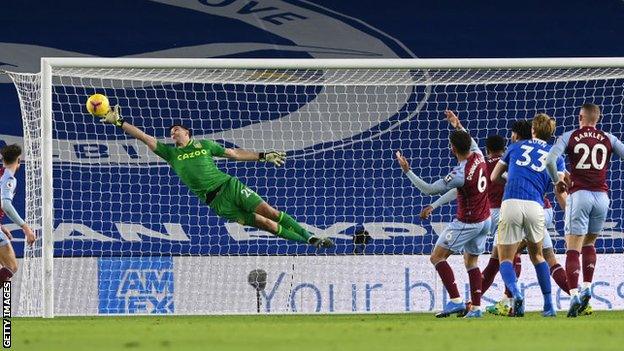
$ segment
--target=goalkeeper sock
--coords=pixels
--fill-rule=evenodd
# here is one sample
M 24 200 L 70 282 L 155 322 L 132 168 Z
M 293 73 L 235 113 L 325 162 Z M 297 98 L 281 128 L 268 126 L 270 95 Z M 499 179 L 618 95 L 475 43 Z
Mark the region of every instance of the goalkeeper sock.
M 500 272 L 504 282 L 506 286 L 509 290 L 514 298 L 519 299 L 517 298 L 522 298 L 519 287 L 518 287 L 516 274 L 514 270 L 513 263 L 510 261 L 504 261 L 500 263 Z
M 293 240 L 298 242 L 307 243 L 307 239 L 304 238 L 297 233 L 293 232 L 295 231 L 290 230 L 279 224 L 278 223 L 278 227 L 276 235 L 282 238 L 289 240 Z
M 548 264 L 545 261 L 535 265 L 536 274 L 540 287 L 542 293 L 544 297 L 544 310 L 547 311 L 552 309 L 551 283 Z
M 312 235 L 299 224 L 296 220 L 286 213 L 281 210 L 278 219 L 278 223 L 287 228 L 291 229 L 302 237 L 307 241 Z

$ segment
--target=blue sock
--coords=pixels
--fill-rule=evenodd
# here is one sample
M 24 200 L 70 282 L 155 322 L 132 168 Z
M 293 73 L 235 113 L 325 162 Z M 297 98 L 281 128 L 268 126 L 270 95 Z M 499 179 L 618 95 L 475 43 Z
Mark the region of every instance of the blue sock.
M 500 263 L 499 270 L 501 274 L 503 280 L 506 286 L 509 290 L 514 298 L 522 298 L 519 287 L 517 283 L 517 278 L 514 269 L 512 261 L 504 261 Z
M 550 272 L 548 264 L 545 262 L 541 262 L 535 266 L 536 273 L 540 288 L 544 298 L 544 310 L 548 310 L 552 308 L 551 282 L 550 277 Z

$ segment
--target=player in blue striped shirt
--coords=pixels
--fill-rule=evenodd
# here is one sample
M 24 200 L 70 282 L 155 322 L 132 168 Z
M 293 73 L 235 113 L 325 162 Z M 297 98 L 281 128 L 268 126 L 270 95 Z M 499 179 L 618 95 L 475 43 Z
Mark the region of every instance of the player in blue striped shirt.
M 526 236 L 530 258 L 535 267 L 539 284 L 544 298 L 544 306 L 543 317 L 557 316 L 552 302 L 550 272 L 542 253 L 542 244 L 545 232 L 543 202 L 544 194 L 552 187 L 551 182 L 546 170 L 546 158 L 551 147 L 546 141 L 550 139 L 555 129 L 555 121 L 545 114 L 537 114 L 532 122 L 532 129 L 533 139 L 520 141 L 511 145 L 496 166 L 491 175 L 491 181 L 500 181 L 504 172 L 507 171 L 507 179 L 500 214 L 497 243 L 500 261 L 500 272 L 505 284 L 513 296 L 513 316 L 524 316 L 524 297 L 519 288 L 513 265 L 513 261 L 519 245 Z M 558 170 L 563 179 L 564 165 L 563 158 L 558 160 Z

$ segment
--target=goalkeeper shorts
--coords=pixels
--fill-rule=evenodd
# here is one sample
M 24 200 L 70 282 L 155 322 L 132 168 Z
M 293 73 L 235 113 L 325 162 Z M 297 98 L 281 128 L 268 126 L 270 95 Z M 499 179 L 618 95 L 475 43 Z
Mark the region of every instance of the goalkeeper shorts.
M 264 201 L 258 194 L 249 188 L 236 178 L 232 177 L 225 183 L 221 187 L 219 192 L 209 205 L 217 215 L 232 222 L 236 222 L 242 225 L 253 226 L 255 223 L 255 211 L 258 205 Z

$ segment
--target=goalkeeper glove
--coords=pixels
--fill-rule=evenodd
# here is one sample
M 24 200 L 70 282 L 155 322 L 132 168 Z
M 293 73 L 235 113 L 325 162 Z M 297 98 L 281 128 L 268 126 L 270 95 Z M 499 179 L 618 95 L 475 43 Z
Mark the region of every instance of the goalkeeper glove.
M 101 121 L 104 122 L 112 124 L 118 127 L 122 127 L 123 123 L 125 122 L 121 116 L 120 113 L 120 105 L 116 105 L 108 111 L 106 114 L 101 117 Z
M 264 153 L 264 152 L 259 153 L 259 161 L 264 162 L 270 162 L 276 165 L 277 166 L 281 166 L 285 163 L 286 153 L 282 152 L 281 152 L 272 151 Z

